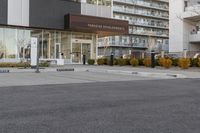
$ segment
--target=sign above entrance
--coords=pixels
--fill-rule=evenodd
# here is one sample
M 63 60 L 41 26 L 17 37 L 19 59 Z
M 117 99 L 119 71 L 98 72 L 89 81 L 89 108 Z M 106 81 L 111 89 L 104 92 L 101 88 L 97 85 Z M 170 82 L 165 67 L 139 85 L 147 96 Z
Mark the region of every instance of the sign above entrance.
M 96 33 L 100 36 L 110 36 L 117 35 L 128 34 L 128 21 L 119 20 L 106 18 L 90 16 L 82 15 L 67 14 L 69 15 L 65 15 L 65 29 L 79 32 L 83 32 Z

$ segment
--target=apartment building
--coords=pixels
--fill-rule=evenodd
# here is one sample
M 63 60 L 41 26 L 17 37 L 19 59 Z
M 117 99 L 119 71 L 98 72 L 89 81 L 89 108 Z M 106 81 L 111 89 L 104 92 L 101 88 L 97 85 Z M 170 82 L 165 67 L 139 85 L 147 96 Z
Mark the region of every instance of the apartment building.
M 195 55 L 196 52 L 200 52 L 200 0 L 170 0 L 170 21 L 169 28 L 170 26 L 169 39 L 169 51 L 177 53 L 185 51 L 189 51 L 192 53 L 193 51 Z
M 21 61 L 25 59 L 30 59 L 32 54 L 37 54 L 33 52 L 33 47 L 35 50 L 35 45 L 32 45 L 32 38 L 37 38 L 37 46 L 39 53 L 40 60 L 49 61 L 55 61 L 62 60 L 66 63 L 81 63 L 84 54 L 88 60 L 90 58 L 97 59 L 97 41 L 99 37 L 114 36 L 112 35 L 127 34 L 128 32 L 128 21 L 118 20 L 112 19 L 112 0 L 0 0 L 0 62 L 17 62 Z
M 159 52 L 160 51 L 168 51 L 168 40 L 169 34 L 168 36 L 169 30 L 169 4 L 168 0 L 113 0 L 113 8 L 112 6 L 113 14 L 113 18 L 121 20 L 125 20 L 129 21 L 129 32 L 127 35 L 119 36 L 113 36 L 109 38 L 103 38 L 100 40 L 99 47 L 99 55 L 110 55 L 110 53 L 114 53 L 116 57 L 117 56 L 122 56 L 127 54 L 131 54 L 146 51 L 154 50 Z

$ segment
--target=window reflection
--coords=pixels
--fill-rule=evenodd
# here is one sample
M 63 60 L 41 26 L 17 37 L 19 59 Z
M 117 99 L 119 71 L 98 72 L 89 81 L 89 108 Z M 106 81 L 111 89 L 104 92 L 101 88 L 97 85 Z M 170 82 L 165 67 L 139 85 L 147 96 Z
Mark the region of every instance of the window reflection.
M 111 6 L 112 0 L 87 0 L 86 2 L 89 4 L 94 4 L 106 6 Z
M 4 27 L 0 28 L 0 60 L 5 59 L 14 59 L 18 61 L 22 61 L 25 59 L 30 59 L 31 47 L 31 37 L 35 37 L 38 38 L 39 54 L 40 59 L 54 59 L 59 56 L 62 55 L 63 60 L 64 59 L 71 59 L 71 40 L 73 39 L 88 40 L 93 40 L 92 34 L 80 33 L 75 33 L 60 31 L 53 30 L 27 29 L 22 29 Z M 96 52 L 96 50 L 95 49 L 93 54 L 94 56 Z M 94 44 L 92 45 L 96 46 L 95 41 L 93 42 Z M 55 49 L 56 46 L 58 46 L 59 49 Z
M 21 58 L 27 59 L 30 58 L 30 31 L 28 30 L 17 30 L 17 43 L 18 57 Z
M 5 45 L 4 43 L 6 49 L 5 50 L 5 57 L 8 58 L 17 58 L 17 49 L 16 40 L 17 42 L 16 30 L 10 29 L 4 29 L 4 41 Z
M 5 45 L 3 41 L 3 30 L 4 29 L 0 28 L 0 59 L 5 58 Z

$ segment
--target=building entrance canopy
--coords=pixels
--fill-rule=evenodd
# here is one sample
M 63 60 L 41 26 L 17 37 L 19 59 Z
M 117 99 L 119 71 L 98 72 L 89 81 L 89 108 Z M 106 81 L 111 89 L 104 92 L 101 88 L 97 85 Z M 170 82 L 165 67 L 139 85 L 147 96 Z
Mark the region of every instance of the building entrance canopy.
M 98 17 L 82 15 L 68 14 L 66 15 L 65 16 L 65 29 L 77 32 L 84 32 L 91 33 L 95 33 L 99 35 L 99 37 L 111 36 L 118 35 L 128 34 L 128 21 L 119 20 L 107 18 Z

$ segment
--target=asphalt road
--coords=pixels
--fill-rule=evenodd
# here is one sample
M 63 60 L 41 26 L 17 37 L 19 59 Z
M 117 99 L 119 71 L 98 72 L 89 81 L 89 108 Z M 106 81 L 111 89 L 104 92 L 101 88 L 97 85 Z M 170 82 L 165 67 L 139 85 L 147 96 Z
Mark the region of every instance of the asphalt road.
M 176 80 L 132 81 L 97 83 L 63 84 L 61 85 L 49 85 L 14 87 L 0 87 L 0 133 L 200 133 L 200 79 L 178 79 Z

